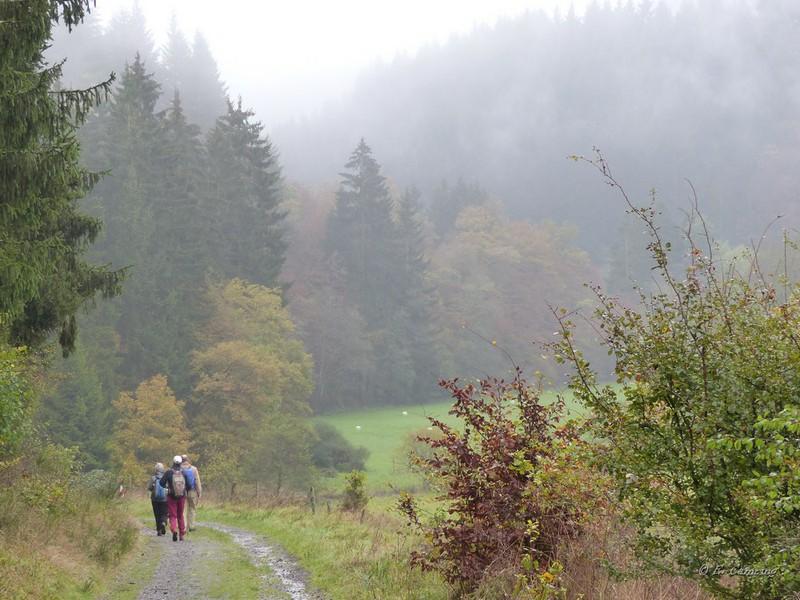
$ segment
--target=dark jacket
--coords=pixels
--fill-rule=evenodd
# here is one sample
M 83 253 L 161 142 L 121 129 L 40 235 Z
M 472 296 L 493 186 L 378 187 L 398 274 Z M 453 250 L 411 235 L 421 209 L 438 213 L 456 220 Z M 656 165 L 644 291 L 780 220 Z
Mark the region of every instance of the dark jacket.
M 174 491 L 173 482 L 173 476 L 176 471 L 174 468 L 169 468 L 165 473 L 160 482 L 162 486 L 167 488 L 169 496 L 176 498 Z M 180 467 L 176 470 L 180 473 Z

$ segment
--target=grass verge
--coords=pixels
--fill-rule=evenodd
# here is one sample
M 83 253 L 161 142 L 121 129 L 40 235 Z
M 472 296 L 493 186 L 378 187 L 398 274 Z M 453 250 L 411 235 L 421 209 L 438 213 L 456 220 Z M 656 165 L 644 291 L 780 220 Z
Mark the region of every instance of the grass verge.
M 253 509 L 233 507 L 203 507 L 201 519 L 235 526 L 260 534 L 282 545 L 310 575 L 311 585 L 323 591 L 332 600 L 373 600 L 377 598 L 391 598 L 395 600 L 447 600 L 449 590 L 437 575 L 411 569 L 408 563 L 409 553 L 418 540 L 407 532 L 398 519 L 382 514 L 366 514 L 362 523 L 358 517 L 336 511 L 329 514 L 324 510 L 314 515 L 304 508 L 285 506 L 269 509 Z
M 157 538 L 139 536 L 136 546 L 124 562 L 116 570 L 118 574 L 114 581 L 107 585 L 104 593 L 98 595 L 102 598 L 110 600 L 136 600 L 144 586 L 151 580 L 162 557 L 164 550 L 163 544 L 159 544 Z
M 16 600 L 66 600 L 95 598 L 104 592 L 115 572 L 110 567 L 117 567 L 136 545 L 136 526 L 115 501 L 90 501 L 79 511 L 69 510 L 46 518 L 34 510 L 26 512 L 17 505 L 6 505 L 4 519 L 14 523 L 0 530 L 0 598 L 12 598 Z

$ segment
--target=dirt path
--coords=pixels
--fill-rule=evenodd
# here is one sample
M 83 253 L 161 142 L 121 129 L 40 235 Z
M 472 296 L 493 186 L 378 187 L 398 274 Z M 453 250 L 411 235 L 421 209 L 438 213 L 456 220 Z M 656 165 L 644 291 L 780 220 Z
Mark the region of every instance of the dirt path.
M 137 584 L 138 595 L 132 590 L 120 596 L 142 600 L 196 600 L 200 598 L 256 598 L 260 600 L 325 600 L 323 595 L 309 590 L 307 574 L 284 552 L 260 537 L 247 531 L 214 523 L 201 523 L 195 532 L 189 534 L 184 542 L 173 542 L 169 533 L 166 537 L 157 537 L 152 529 L 143 529 L 143 557 L 149 556 L 158 561 L 153 571 L 141 574 L 138 583 L 133 577 L 123 576 L 124 583 L 133 586 Z M 229 562 L 237 560 L 247 565 L 249 572 L 233 574 L 226 570 Z M 250 585 L 243 591 L 231 578 L 244 578 L 245 574 Z
M 161 558 L 151 580 L 140 592 L 138 600 L 193 599 L 205 597 L 207 581 L 200 577 L 183 576 L 178 578 L 178 574 L 196 573 L 202 570 L 203 565 L 213 564 L 226 556 L 226 550 L 221 542 L 196 536 L 181 542 L 172 542 L 170 534 L 162 538 L 157 538 L 154 531 L 148 530 L 144 535 L 154 538 L 148 543 L 161 545 Z
M 307 584 L 308 576 L 297 564 L 292 558 L 276 545 L 267 543 L 264 539 L 248 531 L 229 526 L 211 523 L 204 523 L 202 525 L 230 535 L 235 542 L 246 550 L 257 566 L 266 566 L 274 576 L 270 578 L 273 582 L 269 587 L 274 587 L 276 582 L 280 587 L 274 591 L 283 594 L 292 600 L 324 600 L 324 596 L 317 592 L 309 591 Z

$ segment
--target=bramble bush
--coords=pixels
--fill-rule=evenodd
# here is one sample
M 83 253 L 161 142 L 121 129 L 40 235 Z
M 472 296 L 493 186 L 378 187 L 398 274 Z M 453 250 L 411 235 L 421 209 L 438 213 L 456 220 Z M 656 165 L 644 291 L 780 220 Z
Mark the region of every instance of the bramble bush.
M 423 535 L 427 546 L 412 553 L 412 563 L 424 569 L 438 571 L 461 595 L 472 593 L 489 580 L 510 572 L 514 578 L 514 597 L 539 598 L 557 598 L 564 594 L 559 577 L 561 565 L 556 561 L 560 545 L 581 533 L 582 524 L 601 497 L 602 476 L 592 477 L 585 471 L 582 453 L 588 445 L 580 439 L 580 430 L 572 423 L 560 423 L 565 411 L 562 399 L 546 406 L 539 401 L 539 388 L 529 384 L 518 369 L 514 380 L 484 379 L 477 385 L 462 385 L 456 380 L 441 382 L 455 400 L 450 413 L 460 419 L 461 425 L 453 428 L 436 419 L 429 419 L 437 435 L 421 436 L 420 440 L 430 446 L 431 452 L 418 457 L 419 466 L 431 475 L 430 480 L 438 483 L 438 498 L 446 507 L 432 519 L 425 519 L 413 498 L 407 494 L 400 497 L 399 508 L 411 526 Z
M 782 598 L 800 592 L 800 463 L 800 294 L 797 289 L 778 292 L 758 264 L 757 249 L 743 264 L 721 265 L 715 255 L 715 246 L 698 211 L 690 216 L 701 226 L 702 250 L 690 223 L 687 231 L 688 265 L 680 276 L 672 273 L 671 245 L 663 240 L 653 207 L 634 207 L 599 153 L 589 162 L 599 169 L 608 184 L 621 190 L 631 213 L 647 227 L 658 287 L 651 293 L 639 289 L 641 305 L 637 310 L 595 288 L 599 303 L 595 319 L 616 362 L 617 388 L 598 385 L 596 375 L 573 344 L 573 321 L 570 315 L 556 314 L 562 326 L 557 358 L 571 364 L 576 371 L 570 386 L 576 397 L 593 411 L 592 427 L 598 446 L 596 457 L 616 482 L 625 522 L 637 531 L 631 548 L 636 559 L 629 572 L 660 572 L 691 578 L 715 596 L 725 598 Z

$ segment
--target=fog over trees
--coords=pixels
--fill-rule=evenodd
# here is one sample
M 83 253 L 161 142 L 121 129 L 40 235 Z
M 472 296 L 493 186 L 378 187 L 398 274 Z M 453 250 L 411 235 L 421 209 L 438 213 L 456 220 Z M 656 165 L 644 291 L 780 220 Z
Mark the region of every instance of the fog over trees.
M 197 597 L 300 596 L 398 600 L 794 598 L 800 594 L 800 235 L 800 4 L 795 0 L 620 0 L 486 20 L 530 1 L 363 3 L 237 3 L 138 1 L 97 21 L 94 0 L 16 0 L 0 4 L 0 596 L 17 598 L 161 597 L 167 584 Z M 287 70 L 321 71 L 355 48 L 380 57 L 394 35 L 441 40 L 366 68 L 338 102 L 298 101 L 293 121 L 263 111 L 293 102 Z M 150 494 L 158 536 L 143 537 L 144 493 Z M 213 10 L 214 29 L 187 32 Z M 165 502 L 174 544 L 163 550 Z M 272 85 L 281 102 L 252 92 Z M 318 89 L 340 75 L 329 72 L 308 89 Z M 407 26 L 422 11 L 427 18 L 414 33 Z M 165 2 L 177 12 L 158 24 Z M 184 578 L 163 579 L 179 563 Z M 479 13 L 482 25 L 458 29 Z
M 138 8 L 116 14 L 104 28 L 90 23 L 70 34 L 59 30 L 48 55 L 54 60 L 67 55 L 63 85 L 84 86 L 115 69 L 119 75 L 111 103 L 99 107 L 80 131 L 87 165 L 110 173 L 81 205 L 105 225 L 89 256 L 101 264 L 130 268 L 124 294 L 80 318 L 81 340 L 40 409 L 55 437 L 71 443 L 81 436 L 76 418 L 93 431 L 109 431 L 116 396 L 163 374 L 193 423 L 200 423 L 199 364 L 208 344 L 202 334 L 216 319 L 208 298 L 231 278 L 278 292 L 294 324 L 284 335 L 300 339 L 314 366 L 307 401 L 317 413 L 348 407 L 421 402 L 439 397 L 438 378 L 509 373 L 515 361 L 563 384 L 563 370 L 542 352 L 553 333 L 551 303 L 580 309 L 591 301 L 586 281 L 623 294 L 634 283 L 651 286 L 650 264 L 642 252 L 648 240 L 615 196 L 567 157 L 601 147 L 625 187 L 644 204 L 654 187 L 665 239 L 677 241 L 695 186 L 711 231 L 730 253 L 780 213 L 789 227 L 797 215 L 798 170 L 790 166 L 800 130 L 800 74 L 796 34 L 800 10 L 790 2 L 687 2 L 674 10 L 657 3 L 592 4 L 583 14 L 528 12 L 365 70 L 350 94 L 338 105 L 309 118 L 279 124 L 250 110 L 260 99 L 231 96 L 201 31 L 189 40 L 173 18 L 163 45 L 157 47 Z M 611 367 L 587 326 L 584 348 L 603 374 Z M 64 413 L 63 403 L 80 396 L 81 414 Z M 107 455 L 104 442 L 85 450 L 96 461 Z
M 608 251 L 624 219 L 610 198 L 591 184 L 592 175 L 575 168 L 564 157 L 599 146 L 612 161 L 620 178 L 641 197 L 655 186 L 665 207 L 686 207 L 688 190 L 683 178 L 692 179 L 717 235 L 736 242 L 748 241 L 754 220 L 761 223 L 779 214 L 797 217 L 797 172 L 790 160 L 798 139 L 799 80 L 797 38 L 800 8 L 792 1 L 729 2 L 714 0 L 683 3 L 675 12 L 656 2 L 593 3 L 582 16 L 570 11 L 554 17 L 537 11 L 484 28 L 363 72 L 351 96 L 337 109 L 324 111 L 317 117 L 273 127 L 288 176 L 305 181 L 328 180 L 345 152 L 363 135 L 371 144 L 387 170 L 401 185 L 417 184 L 428 204 L 441 180 L 476 182 L 502 201 L 514 218 L 566 220 L 579 226 L 579 244 L 610 259 Z

